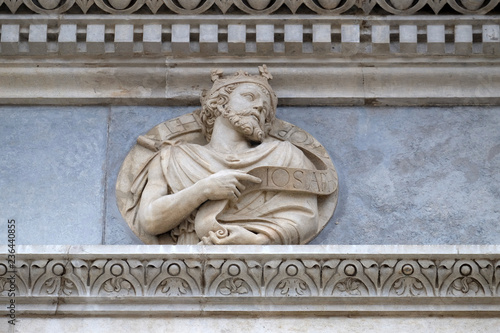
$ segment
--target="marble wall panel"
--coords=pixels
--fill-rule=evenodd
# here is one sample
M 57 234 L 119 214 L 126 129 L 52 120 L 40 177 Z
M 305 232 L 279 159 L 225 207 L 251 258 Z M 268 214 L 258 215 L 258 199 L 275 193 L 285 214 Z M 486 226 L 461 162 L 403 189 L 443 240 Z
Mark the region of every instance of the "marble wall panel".
M 282 109 L 277 115 L 302 127 L 326 145 L 339 173 L 340 190 L 338 207 L 333 219 L 311 244 L 498 244 L 500 237 L 500 208 L 500 131 L 500 108 L 380 108 L 361 107 L 357 108 L 309 108 L 307 113 L 298 108 Z
M 122 217 L 116 204 L 115 193 L 116 180 L 123 161 L 132 147 L 136 144 L 136 140 L 139 135 L 143 135 L 156 125 L 169 119 L 177 117 L 186 113 L 192 112 L 195 108 L 177 107 L 145 107 L 123 106 L 111 107 L 111 117 L 109 129 L 108 157 L 107 168 L 109 175 L 106 186 L 107 190 L 106 215 L 106 224 L 104 234 L 104 244 L 142 244 L 141 240 L 137 238 Z
M 103 235 L 106 155 L 108 108 L 104 107 L 0 107 L 0 244 L 7 244 L 7 219 L 16 219 L 16 244 L 101 244 Z
M 317 138 L 328 150 L 339 173 L 340 197 L 334 218 L 311 244 L 497 244 L 500 237 L 500 137 L 500 108 L 464 107 L 445 108 L 387 107 L 281 107 L 278 116 L 303 128 Z M 7 218 L 19 219 L 18 242 L 25 244 L 141 244 L 120 216 L 116 206 L 114 189 L 117 175 L 122 162 L 138 136 L 162 121 L 193 111 L 196 107 L 141 107 L 124 106 L 108 108 L 0 107 L 0 189 L 0 237 L 5 238 Z

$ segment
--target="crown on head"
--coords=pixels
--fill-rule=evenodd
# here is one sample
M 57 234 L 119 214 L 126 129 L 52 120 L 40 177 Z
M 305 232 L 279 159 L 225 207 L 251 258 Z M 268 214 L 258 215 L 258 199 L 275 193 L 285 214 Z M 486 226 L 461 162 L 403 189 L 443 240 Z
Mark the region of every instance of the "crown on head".
M 210 98 L 215 92 L 224 87 L 230 85 L 234 84 L 247 83 L 252 83 L 257 84 L 265 88 L 269 92 L 273 108 L 276 109 L 277 105 L 277 97 L 270 85 L 268 81 L 273 78 L 269 72 L 265 64 L 258 67 L 259 71 L 259 75 L 251 75 L 247 72 L 241 70 L 236 73 L 232 76 L 227 77 L 223 79 L 223 71 L 219 69 L 213 69 L 211 73 L 211 79 L 213 83 L 212 87 L 209 91 L 202 94 L 201 101 L 204 105 L 204 101 Z

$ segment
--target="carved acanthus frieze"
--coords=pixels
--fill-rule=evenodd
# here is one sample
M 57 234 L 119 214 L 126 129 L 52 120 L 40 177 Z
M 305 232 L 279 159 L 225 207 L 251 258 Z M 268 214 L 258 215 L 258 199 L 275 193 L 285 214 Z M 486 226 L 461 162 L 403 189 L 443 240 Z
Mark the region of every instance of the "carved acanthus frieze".
M 192 1 L 184 0 L 64 0 L 2 0 L 10 13 L 17 13 L 22 4 L 32 12 L 41 14 L 86 13 L 130 14 L 145 11 L 153 14 L 162 13 L 172 13 L 184 15 L 194 15 L 216 11 L 224 14 L 243 13 L 252 15 L 267 14 L 273 13 L 284 7 L 293 14 L 297 12 L 313 14 L 334 15 L 353 12 L 358 9 L 365 14 L 379 14 L 410 15 L 423 12 L 439 14 L 445 6 L 457 13 L 480 15 L 489 13 L 497 7 L 499 0 L 479 0 L 475 1 L 445 0 L 349 0 L 342 1 L 338 0 L 251 0 L 247 1 L 239 0 L 196 0 Z
M 229 254 L 223 257 L 201 259 L 165 253 L 164 258 L 159 260 L 157 254 L 152 257 L 145 255 L 143 259 L 113 259 L 112 254 L 106 259 L 79 259 L 77 255 L 72 259 L 50 259 L 51 255 L 44 255 L 45 259 L 39 259 L 39 255 L 17 261 L 16 284 L 18 296 L 45 297 L 49 296 L 66 297 L 109 297 L 120 296 L 143 297 L 197 297 L 201 296 L 220 297 L 239 297 L 243 296 L 264 297 L 346 297 L 367 296 L 390 297 L 500 297 L 500 259 L 483 259 L 479 256 L 473 256 L 469 259 L 440 259 L 436 256 L 431 259 L 400 259 L 396 254 L 383 259 L 371 259 L 369 255 L 350 260 L 339 254 L 332 254 L 329 259 L 313 259 L 291 254 L 274 258 L 256 254 L 254 259 L 237 259 L 238 255 Z M 6 296 L 9 271 L 2 269 L 0 279 L 0 296 Z M 0 261 L 0 269 L 6 265 L 5 261 Z

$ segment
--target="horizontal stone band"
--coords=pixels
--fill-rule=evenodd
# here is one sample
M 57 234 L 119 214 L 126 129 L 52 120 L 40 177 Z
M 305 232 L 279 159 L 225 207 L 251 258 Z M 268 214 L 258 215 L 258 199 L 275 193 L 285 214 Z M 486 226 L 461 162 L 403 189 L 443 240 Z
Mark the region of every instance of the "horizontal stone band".
M 493 314 L 497 316 L 500 312 L 500 250 L 499 246 L 316 246 L 208 246 L 18 246 L 15 278 L 16 292 L 23 314 L 80 315 L 85 313 L 143 315 L 146 303 L 148 314 L 172 316 L 184 313 L 237 312 L 257 312 L 268 313 L 272 304 L 275 312 L 315 312 L 327 314 L 348 314 L 355 311 L 383 314 L 407 312 L 418 313 L 454 313 L 464 315 Z M 0 258 L 0 282 L 9 279 L 7 260 Z M 7 305 L 7 288 L 0 296 L 0 301 Z M 8 309 L 4 306 L 0 314 L 5 315 Z M 8 258 L 5 251 L 1 258 Z M 124 301 L 131 306 L 124 307 Z
M 361 54 L 377 56 L 404 55 L 420 56 L 429 55 L 492 55 L 500 53 L 500 23 L 497 16 L 486 17 L 464 16 L 459 20 L 454 17 L 421 16 L 417 20 L 413 17 L 391 16 L 384 19 L 373 17 L 364 19 L 362 25 L 356 16 L 319 16 L 308 19 L 307 23 L 295 22 L 279 17 L 270 16 L 262 23 L 263 18 L 256 16 L 243 18 L 241 22 L 229 17 L 222 22 L 215 16 L 167 16 L 160 25 L 155 16 L 133 17 L 120 24 L 111 17 L 103 17 L 96 23 L 92 16 L 74 19 L 70 15 L 60 20 L 47 19 L 45 23 L 30 22 L 29 16 L 0 15 L 0 56 L 51 56 L 84 55 L 94 57 L 112 57 L 118 55 L 171 55 L 176 57 L 217 55 L 230 56 L 268 56 L 272 55 L 281 56 L 299 55 L 310 58 L 311 54 L 341 58 Z

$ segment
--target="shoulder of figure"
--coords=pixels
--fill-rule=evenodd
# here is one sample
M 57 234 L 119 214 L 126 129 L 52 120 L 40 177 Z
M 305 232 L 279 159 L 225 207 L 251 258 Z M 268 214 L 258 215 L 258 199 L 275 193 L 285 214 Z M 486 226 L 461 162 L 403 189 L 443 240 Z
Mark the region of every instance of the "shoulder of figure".
M 281 141 L 279 144 L 281 149 L 286 149 L 290 150 L 292 154 L 303 155 L 304 155 L 301 149 L 300 149 L 292 143 L 288 141 Z
M 303 150 L 298 147 L 292 143 L 288 141 L 282 141 L 280 144 L 281 147 L 289 152 L 294 167 L 306 168 L 310 168 L 315 169 L 314 163 L 307 157 Z

